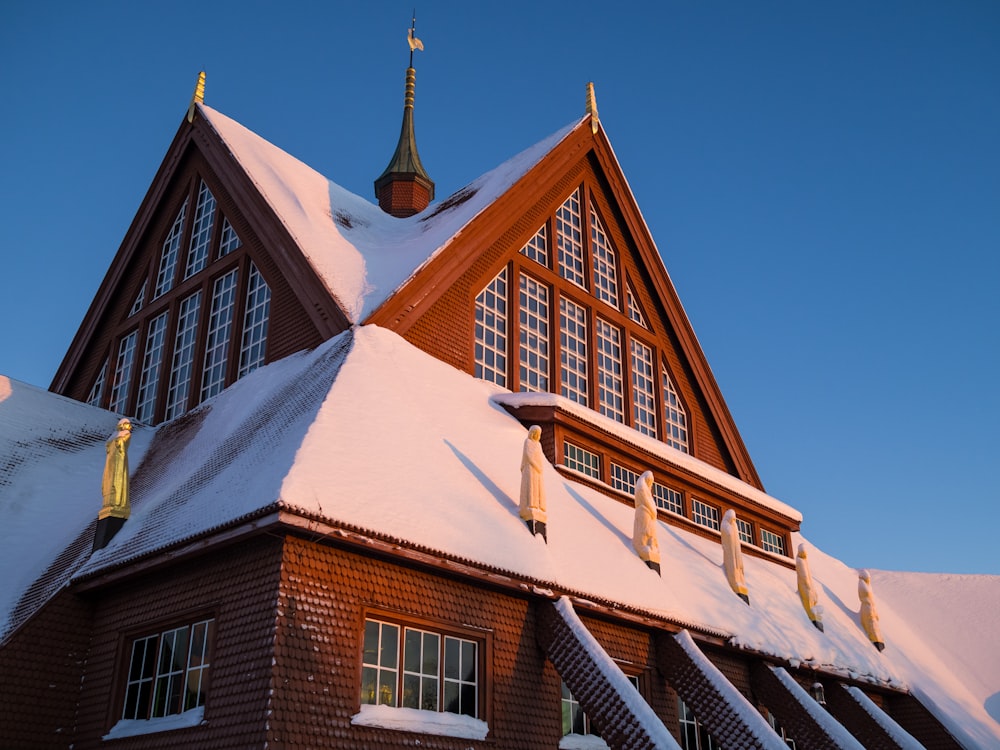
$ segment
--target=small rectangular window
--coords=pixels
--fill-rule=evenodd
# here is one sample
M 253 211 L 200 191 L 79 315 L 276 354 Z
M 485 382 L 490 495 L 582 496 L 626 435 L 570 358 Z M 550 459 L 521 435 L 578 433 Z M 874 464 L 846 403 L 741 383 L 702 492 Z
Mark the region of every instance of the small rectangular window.
M 692 499 L 692 520 L 698 524 L 716 530 L 720 530 L 719 513 L 717 508 L 697 499 Z
M 666 511 L 684 516 L 684 509 L 683 494 L 679 491 L 656 482 L 654 482 L 652 490 L 654 501 L 658 507 Z
M 769 552 L 785 555 L 786 553 L 784 537 L 766 529 L 760 529 L 761 539 L 761 548 Z
M 365 623 L 360 700 L 362 704 L 382 705 L 459 714 L 478 718 L 480 713 L 480 644 L 475 640 L 374 619 L 366 619 Z
M 748 544 L 754 544 L 753 527 L 751 523 L 739 518 L 735 518 L 736 523 L 740 540 Z
M 178 714 L 205 704 L 208 690 L 207 676 L 210 665 L 210 653 L 214 630 L 214 619 L 207 619 L 132 640 L 125 690 L 125 698 L 121 718 L 127 720 L 144 720 Z
M 611 486 L 615 489 L 633 494 L 639 474 L 612 462 L 610 466 L 611 474 Z
M 568 468 L 575 470 L 590 476 L 596 479 L 600 479 L 600 460 L 597 454 L 586 450 L 567 442 L 564 442 L 564 465 Z

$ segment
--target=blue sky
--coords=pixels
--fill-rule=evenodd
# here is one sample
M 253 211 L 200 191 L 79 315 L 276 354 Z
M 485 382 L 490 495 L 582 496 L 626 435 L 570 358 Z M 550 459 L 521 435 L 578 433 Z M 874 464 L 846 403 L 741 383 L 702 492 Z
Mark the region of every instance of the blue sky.
M 416 132 L 422 161 L 443 197 L 583 114 L 585 83 L 593 80 L 604 125 L 768 492 L 804 512 L 803 532 L 818 546 L 856 567 L 1000 574 L 994 539 L 1000 526 L 1000 492 L 997 488 L 1000 348 L 1000 7 L 996 2 L 679 2 L 425 2 L 417 6 L 417 33 L 427 48 L 417 54 Z M 208 71 L 206 101 L 355 193 L 372 199 L 372 182 L 389 161 L 398 135 L 412 2 L 37 3 L 7 0 L 0 9 L 0 85 L 5 102 L 0 128 L 0 374 L 45 387 L 51 380 L 183 116 L 200 69 Z

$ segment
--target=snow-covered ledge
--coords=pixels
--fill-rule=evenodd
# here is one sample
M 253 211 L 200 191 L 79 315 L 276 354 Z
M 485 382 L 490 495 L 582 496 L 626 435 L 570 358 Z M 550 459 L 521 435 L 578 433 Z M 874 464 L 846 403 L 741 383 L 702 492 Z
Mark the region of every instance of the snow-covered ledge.
M 200 726 L 204 723 L 204 705 L 182 713 L 143 720 L 129 720 L 123 719 L 116 723 L 112 728 L 102 739 L 108 740 Z
M 359 713 L 353 715 L 351 721 L 352 725 L 366 726 L 475 740 L 485 740 L 489 729 L 485 721 L 467 716 L 446 712 L 440 712 L 380 705 L 367 705 L 361 705 Z
M 609 750 L 608 744 L 598 735 L 591 735 L 569 734 L 563 736 L 558 746 L 560 750 Z

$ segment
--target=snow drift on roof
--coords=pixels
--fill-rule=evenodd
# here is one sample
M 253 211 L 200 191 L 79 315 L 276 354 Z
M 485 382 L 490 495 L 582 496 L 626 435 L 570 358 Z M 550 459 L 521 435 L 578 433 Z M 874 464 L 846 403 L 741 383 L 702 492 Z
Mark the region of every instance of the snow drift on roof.
M 471 220 L 504 193 L 583 120 L 572 123 L 469 184 L 441 202 L 433 203 L 423 212 L 405 219 L 391 217 L 376 205 L 348 191 L 228 117 L 202 104 L 198 108 L 275 212 L 317 274 L 340 305 L 351 322 L 361 322 L 419 269 L 453 240 Z

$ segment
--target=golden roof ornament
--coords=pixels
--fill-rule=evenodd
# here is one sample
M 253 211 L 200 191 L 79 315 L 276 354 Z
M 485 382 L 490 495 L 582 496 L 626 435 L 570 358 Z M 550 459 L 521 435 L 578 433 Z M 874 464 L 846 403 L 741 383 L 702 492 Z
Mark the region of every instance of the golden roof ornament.
M 187 114 L 187 122 L 193 122 L 195 108 L 195 104 L 204 104 L 204 95 L 206 75 L 205 71 L 200 71 Z
M 600 124 L 599 116 L 596 101 L 596 97 L 593 82 L 588 82 L 586 88 L 586 114 L 591 115 L 591 123 L 592 133 L 596 134 L 599 128 Z

